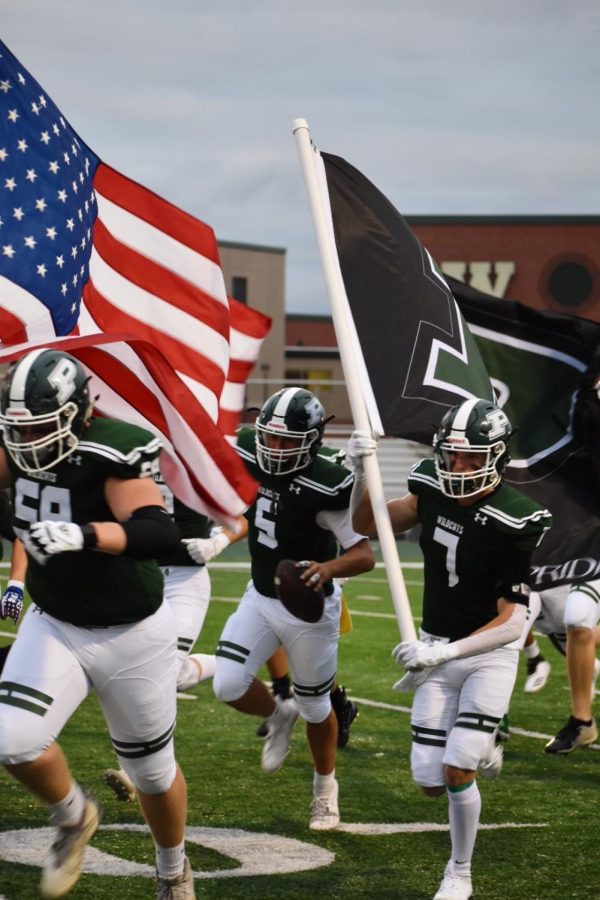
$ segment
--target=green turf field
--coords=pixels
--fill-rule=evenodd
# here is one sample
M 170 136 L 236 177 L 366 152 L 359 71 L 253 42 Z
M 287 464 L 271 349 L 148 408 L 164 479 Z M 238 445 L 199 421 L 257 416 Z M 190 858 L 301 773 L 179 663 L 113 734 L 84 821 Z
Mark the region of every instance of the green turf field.
M 360 715 L 353 727 L 348 747 L 337 756 L 341 814 L 346 830 L 318 835 L 308 830 L 312 768 L 301 724 L 297 724 L 290 756 L 280 771 L 268 777 L 260 769 L 261 742 L 254 734 L 257 722 L 218 703 L 205 683 L 190 693 L 196 700 L 180 700 L 176 751 L 189 783 L 189 855 L 195 872 L 197 896 L 222 900 L 288 898 L 428 900 L 436 892 L 449 852 L 446 798 L 426 799 L 411 782 L 409 770 L 409 695 L 392 692 L 391 685 L 400 675 L 389 654 L 399 637 L 383 569 L 374 572 L 346 583 L 344 590 L 353 614 L 354 630 L 340 640 L 339 679 L 359 704 Z M 592 748 L 561 759 L 543 754 L 544 742 L 567 720 L 568 700 L 564 662 L 543 636 L 538 640 L 553 669 L 547 687 L 535 696 L 523 694 L 524 658 L 511 709 L 512 736 L 505 746 L 505 767 L 499 781 L 479 781 L 484 804 L 473 869 L 475 897 L 489 900 L 600 898 L 593 862 L 597 855 L 596 797 L 600 768 L 600 755 Z M 139 900 L 156 896 L 150 873 L 154 852 L 150 838 L 139 831 L 142 820 L 136 806 L 117 802 L 102 782 L 103 769 L 114 764 L 110 743 L 95 699 L 90 697 L 68 725 L 61 739 L 77 778 L 100 798 L 105 810 L 104 827 L 93 840 L 86 873 L 70 896 L 92 900 Z M 22 830 L 47 828 L 45 810 L 2 772 L 0 776 L 0 898 L 24 900 L 38 897 L 39 862 L 49 842 L 49 834 Z M 213 600 L 197 649 L 212 652 L 223 624 L 249 577 L 246 570 L 212 566 Z M 421 569 L 404 569 L 417 621 L 419 612 Z M 418 548 L 402 542 L 399 549 L 406 560 L 419 561 Z M 9 624 L 0 621 L 1 643 L 8 642 Z M 238 567 L 244 561 L 242 548 L 234 556 Z

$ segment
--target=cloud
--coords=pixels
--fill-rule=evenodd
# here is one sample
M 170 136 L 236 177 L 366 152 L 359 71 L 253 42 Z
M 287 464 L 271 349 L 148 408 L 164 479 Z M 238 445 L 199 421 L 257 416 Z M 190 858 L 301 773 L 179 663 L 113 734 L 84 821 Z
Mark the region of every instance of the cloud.
M 406 214 L 598 213 L 600 205 L 597 165 L 600 124 L 595 112 L 599 77 L 600 6 L 591 0 L 452 0 L 368 0 L 226 0 L 218 4 L 197 0 L 106 0 L 96 5 L 67 0 L 3 0 L 3 38 L 54 99 L 86 142 L 105 160 L 211 224 L 221 239 L 288 247 L 288 310 L 326 311 L 327 303 L 291 127 L 294 117 L 307 117 L 315 143 L 355 164 Z

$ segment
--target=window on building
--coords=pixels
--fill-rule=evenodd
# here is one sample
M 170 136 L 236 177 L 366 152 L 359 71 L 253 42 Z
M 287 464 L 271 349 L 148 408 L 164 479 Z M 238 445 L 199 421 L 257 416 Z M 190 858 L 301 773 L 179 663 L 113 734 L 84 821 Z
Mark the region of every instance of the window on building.
M 285 376 L 287 385 L 292 385 L 305 388 L 319 395 L 328 392 L 332 390 L 331 379 L 332 381 L 332 371 L 320 369 L 298 370 L 288 369 Z
M 232 287 L 231 289 L 233 298 L 247 305 L 247 278 L 239 276 L 232 276 Z
M 591 274 L 585 266 L 575 262 L 565 262 L 555 267 L 548 278 L 548 289 L 555 302 L 564 307 L 576 307 L 581 305 L 589 299 L 593 289 L 593 280 Z

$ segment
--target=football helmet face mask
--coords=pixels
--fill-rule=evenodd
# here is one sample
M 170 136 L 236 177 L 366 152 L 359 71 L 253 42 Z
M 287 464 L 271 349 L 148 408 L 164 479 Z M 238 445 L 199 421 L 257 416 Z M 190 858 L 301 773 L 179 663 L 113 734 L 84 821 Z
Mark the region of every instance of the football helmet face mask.
M 4 382 L 0 397 L 0 426 L 3 430 L 4 447 L 20 470 L 32 474 L 49 469 L 71 454 L 78 445 L 92 410 L 88 386 L 89 379 L 80 363 L 68 353 L 50 349 L 32 351 L 11 365 Z
M 490 401 L 480 399 L 467 401 L 447 411 L 433 440 L 435 468 L 442 492 L 452 498 L 466 498 L 495 487 L 500 483 L 505 469 L 510 459 L 509 450 L 512 431 L 510 421 L 502 409 Z
M 255 423 L 257 460 L 261 469 L 270 475 L 283 476 L 305 468 L 311 463 L 322 441 L 325 422 L 324 408 L 316 396 L 309 391 L 299 388 L 286 388 L 273 395 L 265 402 Z

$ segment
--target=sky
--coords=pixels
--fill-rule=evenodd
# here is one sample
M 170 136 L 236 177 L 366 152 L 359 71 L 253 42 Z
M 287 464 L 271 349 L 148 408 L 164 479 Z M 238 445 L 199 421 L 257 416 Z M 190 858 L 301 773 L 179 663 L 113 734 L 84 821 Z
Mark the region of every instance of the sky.
M 0 0 L 2 39 L 49 94 L 78 133 L 102 160 L 211 225 L 221 240 L 286 248 L 286 311 L 327 314 L 329 307 L 292 130 L 292 120 L 305 117 L 317 147 L 345 158 L 374 182 L 403 214 L 600 214 L 600 117 L 597 112 L 600 83 L 600 3 L 592 0 L 205 0 Z

